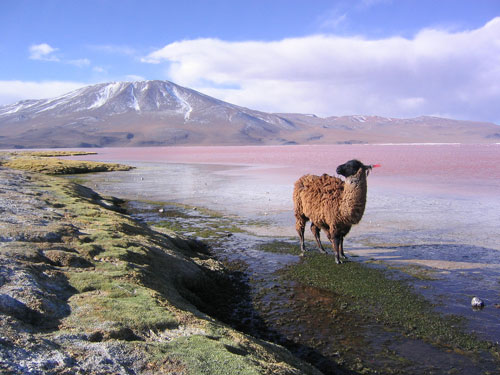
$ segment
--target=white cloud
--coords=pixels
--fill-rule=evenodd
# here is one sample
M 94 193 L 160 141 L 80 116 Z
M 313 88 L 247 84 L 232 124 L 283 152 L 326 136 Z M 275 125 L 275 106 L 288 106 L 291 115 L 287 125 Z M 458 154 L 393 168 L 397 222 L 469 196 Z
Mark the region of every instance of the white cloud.
M 45 43 L 41 43 L 43 44 L 34 45 L 30 46 L 29 50 L 30 54 L 29 58 L 33 60 L 54 61 L 59 61 L 59 59 L 53 53 L 59 49 L 55 48 L 54 48 L 49 45 Z
M 0 81 L 0 105 L 12 104 L 20 100 L 28 99 L 38 99 L 54 97 L 64 94 L 68 92 L 87 85 L 86 83 L 61 81 L 46 81 L 42 82 L 24 81 L 11 80 L 9 81 Z
M 87 48 L 89 48 L 96 51 L 103 52 L 111 54 L 126 55 L 132 56 L 137 54 L 136 50 L 134 48 L 124 45 L 91 45 Z
M 129 81 L 144 81 L 146 80 L 145 77 L 139 75 L 135 75 L 131 74 L 130 75 L 126 75 L 126 80 Z
M 56 62 L 75 66 L 80 68 L 90 66 L 91 62 L 88 58 L 72 59 L 66 59 L 58 57 L 54 53 L 60 49 L 52 47 L 46 43 L 41 44 L 33 45 L 28 48 L 30 53 L 29 58 L 32 60 L 36 60 Z
M 392 3 L 392 0 L 361 0 L 360 4 L 358 5 L 359 7 L 367 9 L 380 4 L 385 4 Z
M 342 24 L 348 23 L 348 15 L 347 11 L 343 11 L 338 7 L 332 9 L 324 14 L 321 15 L 318 20 L 320 29 L 326 31 L 335 31 L 339 29 Z
M 90 60 L 86 58 L 81 58 L 83 59 L 65 60 L 67 61 L 63 61 L 68 64 L 73 65 L 77 67 L 85 67 L 90 65 L 91 64 Z
M 95 66 L 92 68 L 93 72 L 98 73 L 107 73 L 107 70 L 103 67 L 99 66 Z
M 373 40 L 360 37 L 343 37 L 332 35 L 318 35 L 267 42 L 248 41 L 244 42 L 231 42 L 214 39 L 200 39 L 175 42 L 146 56 L 142 61 L 152 63 L 166 63 L 167 77 L 175 82 L 237 104 L 267 111 L 316 113 L 320 115 L 373 114 L 386 116 L 409 117 L 427 114 L 448 114 L 454 117 L 494 121 L 500 121 L 500 16 L 479 29 L 459 32 L 425 28 L 411 39 L 395 37 Z

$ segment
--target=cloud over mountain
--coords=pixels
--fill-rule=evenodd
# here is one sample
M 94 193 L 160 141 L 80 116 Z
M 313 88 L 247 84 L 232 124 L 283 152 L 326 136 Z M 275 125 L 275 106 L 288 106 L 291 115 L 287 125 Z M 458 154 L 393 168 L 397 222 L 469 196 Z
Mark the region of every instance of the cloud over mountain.
M 232 42 L 216 39 L 196 39 L 171 43 L 143 58 L 144 63 L 166 63 L 167 74 L 170 79 L 226 101 L 267 111 L 314 113 L 321 115 L 339 115 L 356 113 L 388 116 L 409 117 L 425 114 L 445 116 L 462 119 L 478 119 L 500 122 L 500 68 L 500 16 L 477 29 L 458 32 L 440 29 L 423 29 L 412 38 L 394 37 L 379 39 L 371 39 L 355 36 L 316 35 L 269 42 L 259 41 Z

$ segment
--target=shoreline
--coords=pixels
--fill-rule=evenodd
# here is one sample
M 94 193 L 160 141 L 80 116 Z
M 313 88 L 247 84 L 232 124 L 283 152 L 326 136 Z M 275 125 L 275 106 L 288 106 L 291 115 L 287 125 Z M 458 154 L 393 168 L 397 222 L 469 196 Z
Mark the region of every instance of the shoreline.
M 199 242 L 176 235 L 169 236 L 154 231 L 119 212 L 116 199 L 103 197 L 89 189 L 63 179 L 0 168 L 0 199 L 3 219 L 0 246 L 0 266 L 2 270 L 0 289 L 0 348 L 0 370 L 15 373 L 63 373 L 71 369 L 76 372 L 129 374 L 131 370 L 144 375 L 163 371 L 190 374 L 206 373 L 219 374 L 239 372 L 286 374 L 295 371 L 306 374 L 319 374 L 313 367 L 296 359 L 286 350 L 242 334 L 202 313 L 196 306 L 197 296 L 201 285 L 216 287 L 217 279 L 213 277 L 223 269 L 219 263 L 207 257 L 205 248 Z

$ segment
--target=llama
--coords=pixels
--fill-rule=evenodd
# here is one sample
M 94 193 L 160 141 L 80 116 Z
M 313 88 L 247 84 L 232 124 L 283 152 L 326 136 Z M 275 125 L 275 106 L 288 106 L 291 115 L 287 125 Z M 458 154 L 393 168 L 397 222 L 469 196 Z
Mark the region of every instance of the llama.
M 359 223 L 363 215 L 365 209 L 367 189 L 367 183 L 366 179 L 371 169 L 380 165 L 365 165 L 357 160 L 351 160 L 337 167 L 337 174 L 342 175 L 346 178 L 345 182 L 338 178 L 325 174 L 321 176 L 311 175 L 305 175 L 295 182 L 293 194 L 294 206 L 294 213 L 296 220 L 296 229 L 299 235 L 302 255 L 305 253 L 304 232 L 307 221 L 311 220 L 311 230 L 321 252 L 326 253 L 320 241 L 320 230 L 323 229 L 331 243 L 336 256 L 336 264 L 342 263 L 340 257 L 346 259 L 343 248 L 343 239 L 349 232 L 352 225 Z

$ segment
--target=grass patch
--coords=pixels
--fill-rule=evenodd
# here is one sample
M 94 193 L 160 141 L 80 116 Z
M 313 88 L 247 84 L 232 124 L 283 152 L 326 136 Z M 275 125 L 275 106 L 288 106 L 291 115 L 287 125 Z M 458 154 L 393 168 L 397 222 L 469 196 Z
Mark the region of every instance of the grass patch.
M 155 291 L 119 280 L 114 282 L 107 281 L 103 288 L 95 291 L 86 292 L 79 295 L 79 303 L 73 304 L 77 307 L 71 316 L 66 320 L 65 325 L 77 325 L 85 327 L 90 330 L 95 327 L 107 326 L 113 330 L 127 328 L 139 334 L 152 330 L 172 329 L 178 326 L 178 320 L 174 314 L 161 305 L 155 297 Z M 106 291 L 109 287 L 113 288 Z
M 116 171 L 124 171 L 132 169 L 132 167 L 120 164 L 69 160 L 42 158 L 30 158 L 20 157 L 3 162 L 3 166 L 11 168 L 52 175 L 78 174 L 85 173 L 99 172 Z
M 211 337 L 196 335 L 191 336 L 180 338 L 174 341 L 170 346 L 169 354 L 180 359 L 190 367 L 192 375 L 203 374 L 234 375 L 232 374 L 249 375 L 259 375 L 263 371 L 254 365 L 255 358 L 244 348 L 239 347 L 229 340 L 222 338 Z
M 2 166 L 15 169 L 24 170 L 51 175 L 59 175 L 114 171 L 126 171 L 132 169 L 133 167 L 121 164 L 73 160 L 62 159 L 58 159 L 57 156 L 87 155 L 92 153 L 83 152 L 61 151 L 42 151 L 38 152 L 25 152 L 5 153 L 1 155 L 5 158 L 2 162 Z
M 45 151 L 20 151 L 10 152 L 9 154 L 14 156 L 39 157 L 56 157 L 73 156 L 96 155 L 98 152 L 75 151 L 64 151 L 49 150 Z
M 422 339 L 430 343 L 469 351 L 490 349 L 489 343 L 481 341 L 471 334 L 465 333 L 462 319 L 455 316 L 444 316 L 434 311 L 432 305 L 423 297 L 415 292 L 405 281 L 390 279 L 384 271 L 354 262 L 349 262 L 340 266 L 336 265 L 333 257 L 320 254 L 310 254 L 300 263 L 291 267 L 285 272 L 285 276 L 304 284 L 332 292 L 347 302 L 348 307 L 355 310 L 361 315 L 380 322 L 389 327 L 402 332 L 407 336 Z

